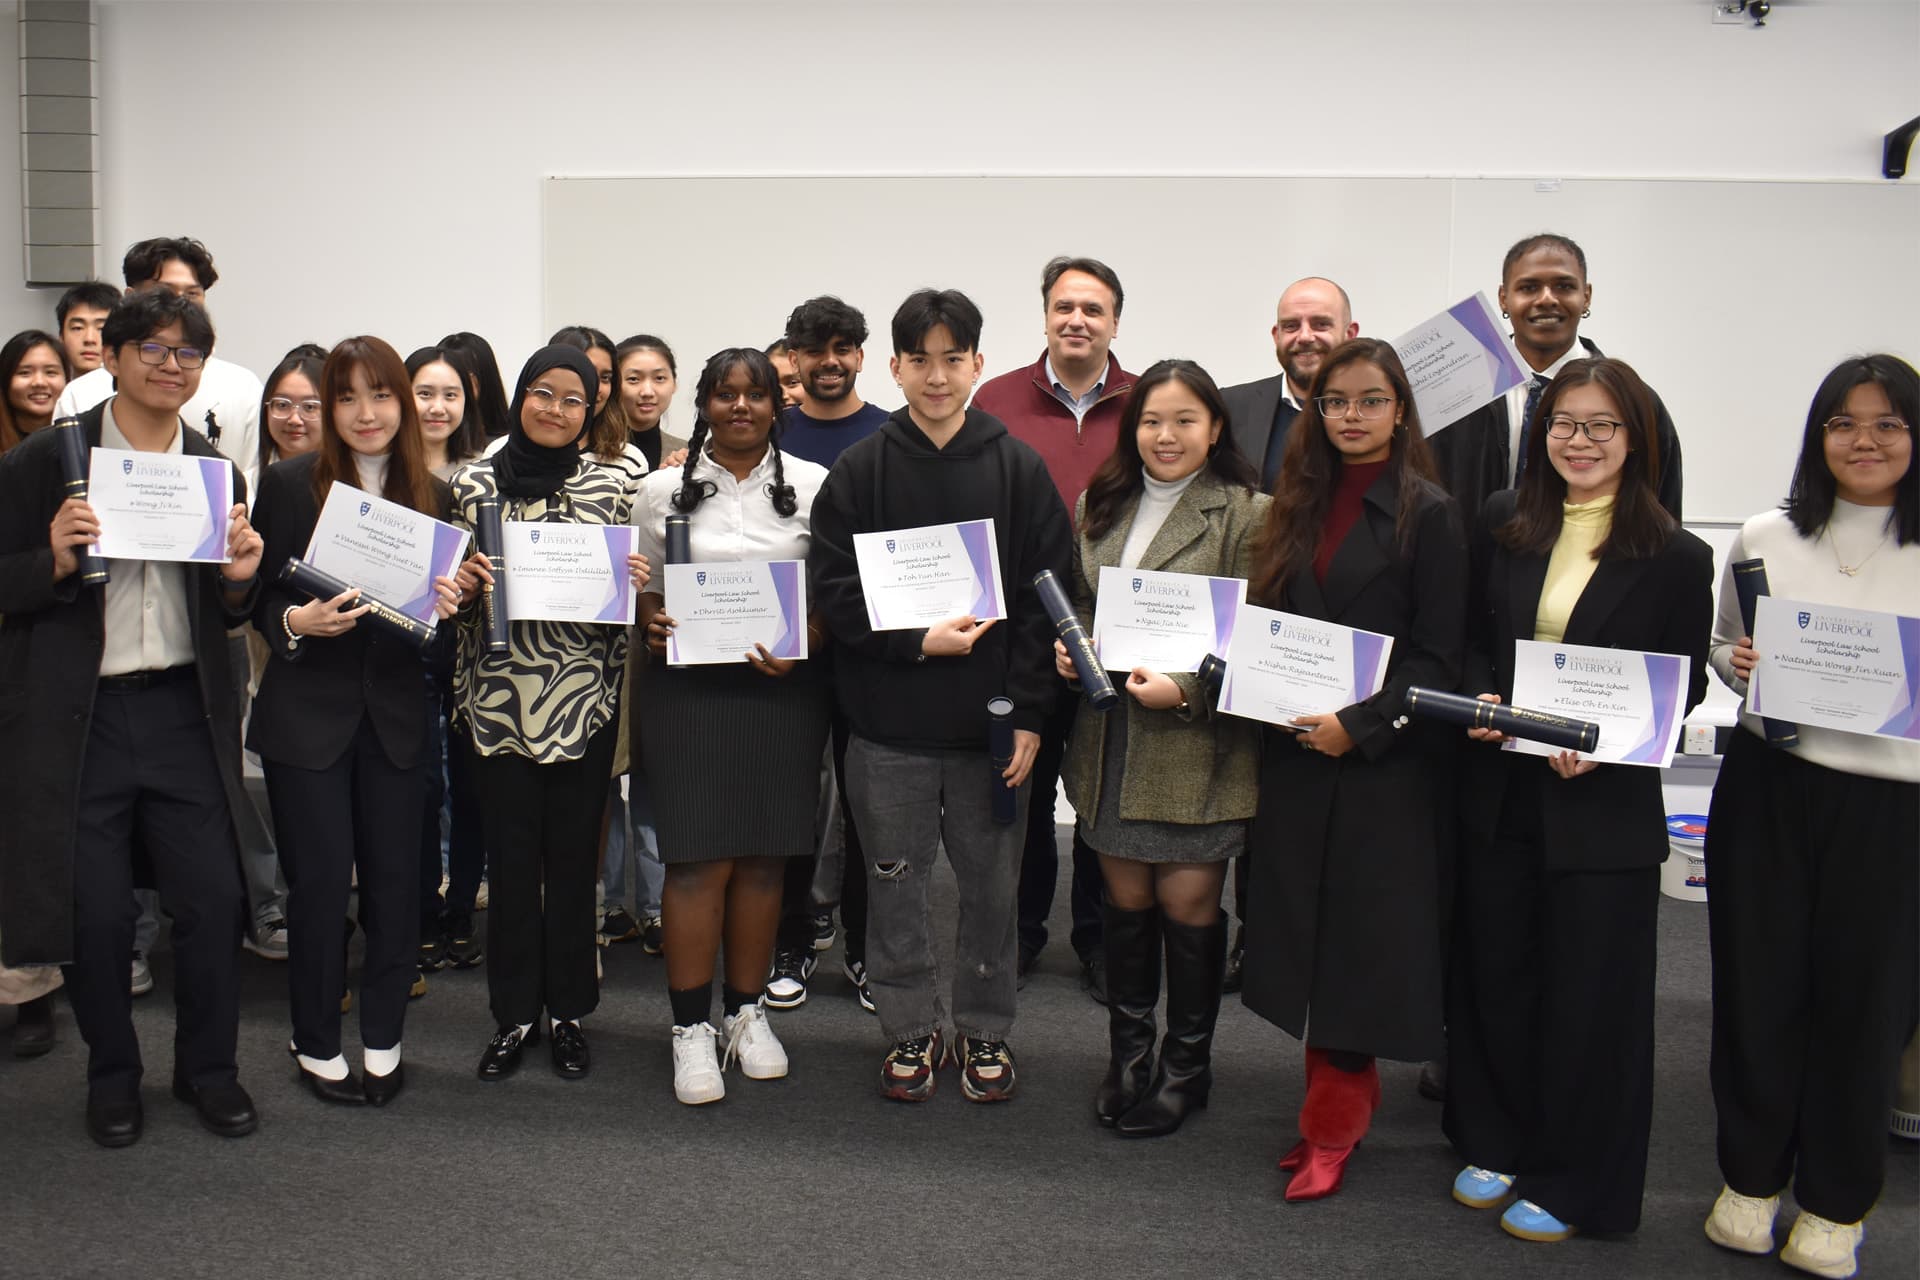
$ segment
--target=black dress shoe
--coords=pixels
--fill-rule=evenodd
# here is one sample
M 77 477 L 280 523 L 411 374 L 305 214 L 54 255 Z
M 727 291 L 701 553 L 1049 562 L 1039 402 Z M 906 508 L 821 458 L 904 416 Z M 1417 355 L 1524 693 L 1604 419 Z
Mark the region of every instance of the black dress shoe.
M 404 1063 L 400 1063 L 388 1074 L 383 1076 L 367 1071 L 363 1076 L 365 1102 L 374 1106 L 384 1106 L 401 1092 L 405 1084 Z
M 203 1086 L 195 1086 L 176 1076 L 172 1090 L 175 1098 L 194 1107 L 203 1125 L 211 1132 L 223 1137 L 236 1138 L 251 1134 L 257 1128 L 258 1116 L 251 1098 L 247 1091 L 235 1081 Z
M 137 1095 L 131 1098 L 118 1095 L 89 1093 L 86 1116 L 88 1133 L 97 1144 L 110 1148 L 126 1147 L 138 1141 L 144 1130 L 144 1113 L 142 1104 Z
M 586 1037 L 577 1022 L 556 1022 L 552 1030 L 550 1050 L 553 1068 L 556 1074 L 565 1079 L 581 1079 L 589 1073 L 590 1058 Z
M 340 1080 L 330 1080 L 306 1069 L 304 1065 L 298 1064 L 296 1055 L 296 1064 L 300 1081 L 321 1101 L 345 1105 L 360 1105 L 366 1100 L 361 1085 L 354 1079 L 351 1070 Z
M 1447 1065 L 1445 1059 L 1426 1061 L 1422 1067 L 1417 1085 L 1418 1092 L 1422 1097 L 1434 1102 L 1444 1102 L 1446 1098 L 1447 1078 Z
M 17 1018 L 12 1037 L 12 1052 L 14 1057 L 23 1059 L 41 1056 L 53 1049 L 55 1041 L 53 1021 L 53 996 L 49 994 L 18 1005 Z
M 538 1042 L 539 1024 L 537 1019 L 522 1036 L 516 1024 L 507 1024 L 500 1027 L 484 1051 L 477 1069 L 478 1078 L 484 1081 L 497 1081 L 513 1074 L 519 1067 L 524 1047 Z

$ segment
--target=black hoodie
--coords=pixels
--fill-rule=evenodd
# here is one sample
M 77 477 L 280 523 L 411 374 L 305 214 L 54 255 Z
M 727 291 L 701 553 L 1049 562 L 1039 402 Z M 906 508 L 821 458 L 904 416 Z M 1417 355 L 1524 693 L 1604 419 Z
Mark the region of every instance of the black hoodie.
M 809 569 L 815 600 L 837 644 L 834 661 L 839 704 L 860 736 L 884 745 L 920 749 L 985 749 L 988 700 L 1003 694 L 1015 702 L 1014 726 L 1038 732 L 1054 697 L 1053 627 L 1031 584 L 1036 572 L 1049 568 L 1064 579 L 1071 556 L 1071 530 L 1065 509 L 1038 453 L 1010 435 L 1001 420 L 970 408 L 961 428 L 943 448 L 936 448 L 902 408 L 874 434 L 850 446 L 835 463 L 812 508 Z M 994 624 L 965 657 L 922 657 L 924 630 L 872 631 L 854 552 L 853 535 L 987 518 L 993 519 L 1008 617 Z

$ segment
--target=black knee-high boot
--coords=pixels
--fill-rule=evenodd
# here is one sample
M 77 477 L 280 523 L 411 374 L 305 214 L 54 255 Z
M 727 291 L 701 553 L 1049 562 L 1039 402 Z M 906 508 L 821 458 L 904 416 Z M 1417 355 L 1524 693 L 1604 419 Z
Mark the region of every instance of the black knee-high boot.
M 1168 976 L 1167 1030 L 1153 1084 L 1143 1098 L 1116 1123 L 1116 1131 L 1125 1137 L 1148 1137 L 1171 1133 L 1178 1128 L 1190 1112 L 1205 1107 L 1211 1083 L 1211 1044 L 1220 1006 L 1227 930 L 1224 915 L 1207 927 L 1191 927 L 1167 919 L 1163 923 Z
M 1160 992 L 1161 952 L 1161 916 L 1157 907 L 1134 912 L 1107 905 L 1103 909 L 1103 942 L 1106 960 L 1111 1064 L 1096 1096 L 1096 1117 L 1103 1126 L 1111 1127 L 1136 1104 L 1148 1087 L 1156 1035 L 1155 1014 Z

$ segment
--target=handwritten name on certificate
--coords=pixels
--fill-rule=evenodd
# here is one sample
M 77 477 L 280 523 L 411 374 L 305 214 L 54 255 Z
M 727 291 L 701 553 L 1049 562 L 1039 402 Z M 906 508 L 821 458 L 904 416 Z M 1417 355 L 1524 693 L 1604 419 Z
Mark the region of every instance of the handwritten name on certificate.
M 506 590 L 509 619 L 628 625 L 634 621 L 636 596 L 629 577 L 628 556 L 636 550 L 636 531 L 632 526 L 508 521 L 502 524 L 504 558 L 508 567 Z
M 464 556 L 469 534 L 464 530 L 352 486 L 335 481 L 323 505 L 304 559 L 312 566 L 354 586 L 409 617 L 429 625 L 436 625 L 434 578 L 452 576 Z
M 969 615 L 981 620 L 1006 617 L 993 519 L 853 535 L 855 552 L 871 628 L 876 631 L 922 629 L 937 621 Z
M 93 552 L 111 559 L 226 563 L 228 514 L 233 504 L 233 466 L 227 459 L 96 448 L 91 451 L 88 500 L 99 521 L 101 536 Z
M 757 643 L 776 658 L 807 659 L 805 562 L 790 560 L 771 562 L 711 562 L 665 565 L 665 608 L 676 624 L 666 644 L 669 665 L 745 662 Z
M 1332 713 L 1374 695 L 1382 686 L 1393 644 L 1393 637 L 1254 606 L 1242 606 L 1237 612 L 1219 704 L 1221 712 L 1289 727 L 1295 716 Z
M 1920 740 L 1920 705 L 1916 701 L 1920 680 L 1920 618 L 1824 606 L 1778 597 L 1761 597 L 1757 605 L 1754 644 L 1760 656 L 1749 687 L 1748 710 L 1774 719 L 1855 733 L 1913 741 Z
M 1619 649 L 1516 640 L 1513 705 L 1551 712 L 1599 724 L 1598 747 L 1586 757 L 1598 762 L 1666 768 L 1675 752 L 1681 730 L 1691 665 L 1689 657 Z M 1522 739 L 1509 739 L 1504 749 L 1544 756 L 1557 754 L 1562 748 Z
M 1493 305 L 1482 291 L 1464 300 L 1395 340 L 1394 346 L 1407 372 L 1425 435 L 1431 435 L 1528 380 L 1528 373 Z
M 1131 672 L 1137 666 L 1161 673 L 1196 672 L 1205 656 L 1228 653 L 1237 610 L 1245 602 L 1246 580 L 1190 574 L 1121 569 L 1109 566 L 1100 569 L 1091 641 L 1106 670 Z

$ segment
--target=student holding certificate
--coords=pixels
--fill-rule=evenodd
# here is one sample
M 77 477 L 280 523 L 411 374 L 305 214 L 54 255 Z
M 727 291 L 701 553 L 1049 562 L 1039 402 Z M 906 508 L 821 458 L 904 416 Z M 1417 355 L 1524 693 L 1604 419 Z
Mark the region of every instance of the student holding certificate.
M 762 1000 L 773 954 L 787 859 L 812 854 L 820 761 L 826 740 L 830 691 L 813 663 L 773 655 L 770 644 L 743 645 L 733 661 L 668 666 L 669 641 L 696 601 L 675 599 L 671 587 L 642 596 L 641 615 L 651 660 L 636 679 L 633 731 L 652 797 L 666 879 L 662 900 L 676 1098 L 692 1106 L 724 1098 L 723 1065 L 737 1061 L 749 1080 L 786 1076 L 787 1054 L 768 1022 Z M 810 511 L 827 471 L 818 464 L 785 455 L 770 437 L 781 403 L 779 375 L 762 351 L 737 347 L 716 353 L 701 372 L 695 391 L 696 426 L 684 465 L 646 478 L 636 514 L 642 552 L 655 564 L 665 560 L 667 518 L 687 516 L 691 562 L 745 574 L 745 563 L 804 560 L 810 545 Z M 711 1016 L 716 955 L 725 940 L 722 1031 L 716 1031 Z M 715 779 L 747 778 L 716 803 Z M 825 637 L 811 621 L 789 619 L 807 629 L 812 648 Z
M 1771 1253 L 1778 1198 L 1790 1180 L 1800 1212 L 1780 1257 L 1801 1270 L 1832 1276 L 1852 1275 L 1864 1217 L 1880 1196 L 1887 1148 L 1886 1127 L 1901 1050 L 1914 1027 L 1920 743 L 1800 724 L 1794 746 L 1769 747 L 1758 717 L 1745 706 L 1716 783 L 1708 830 L 1713 991 L 1712 1082 L 1718 1116 L 1718 1155 L 1726 1183 L 1704 1228 L 1713 1242 L 1746 1253 Z M 1744 625 L 1731 574 L 1733 562 L 1763 558 L 1771 595 L 1800 603 L 1920 617 L 1920 479 L 1913 462 L 1913 425 L 1920 420 L 1920 378 L 1905 360 L 1881 354 L 1846 360 L 1830 372 L 1813 398 L 1787 503 L 1746 521 L 1730 553 L 1711 654 L 1716 674 L 1743 697 L 1762 659 Z
M 1296 716 L 1292 729 L 1267 728 L 1254 827 L 1243 998 L 1248 1007 L 1306 1042 L 1307 1089 L 1299 1120 L 1301 1139 L 1279 1162 L 1292 1176 L 1285 1194 L 1293 1202 L 1334 1193 L 1380 1098 L 1376 1056 L 1416 1062 L 1434 1057 L 1441 1039 L 1434 762 L 1453 742 L 1428 725 L 1410 724 L 1402 709 L 1407 687 L 1456 688 L 1462 656 L 1468 557 L 1456 509 L 1436 483 L 1406 375 L 1390 343 L 1359 337 L 1334 349 L 1313 378 L 1308 402 L 1289 434 L 1273 504 L 1256 547 L 1248 598 L 1257 605 L 1394 638 L 1382 689 L 1333 713 Z
M 1660 864 L 1669 853 L 1659 770 L 1595 762 L 1566 751 L 1544 758 L 1499 750 L 1500 733 L 1472 729 L 1463 774 L 1457 894 L 1447 1008 L 1450 1073 L 1443 1127 L 1467 1165 L 1453 1183 L 1454 1199 L 1474 1209 L 1506 1208 L 1500 1225 L 1519 1239 L 1551 1242 L 1581 1231 L 1628 1233 L 1639 1221 L 1652 1107 L 1655 952 Z M 1512 701 L 1518 640 L 1680 655 L 1690 659 L 1685 710 L 1703 698 L 1711 602 L 1711 551 L 1662 508 L 1658 488 L 1662 464 L 1653 395 L 1624 362 L 1599 359 L 1570 362 L 1545 390 L 1528 425 L 1527 452 L 1549 464 L 1528 469 L 1518 489 L 1491 497 L 1476 532 L 1466 693 Z
M 1124 681 L 1128 697 L 1104 715 L 1081 713 L 1067 743 L 1062 777 L 1086 842 L 1099 855 L 1106 892 L 1103 914 L 1111 1062 L 1094 1102 L 1097 1120 L 1129 1138 L 1169 1134 L 1208 1100 L 1211 1050 L 1224 972 L 1226 925 L 1219 903 L 1228 860 L 1242 853 L 1255 804 L 1258 740 L 1252 721 L 1215 715 L 1206 689 L 1192 672 L 1164 673 L 1139 666 Z M 1227 435 L 1227 412 L 1211 376 L 1188 360 L 1155 363 L 1135 384 L 1121 415 L 1116 446 L 1077 504 L 1075 552 L 1069 591 L 1083 623 L 1091 628 L 1102 567 L 1244 579 L 1250 568 L 1250 546 L 1269 502 L 1256 491 L 1257 475 Z M 1163 945 L 1167 978 L 1167 1035 L 1156 1070 L 1153 1064 Z M 1056 669 L 1064 680 L 1075 677 L 1065 646 L 1055 641 Z
M 342 340 L 328 356 L 317 389 L 327 423 L 315 450 L 273 465 L 264 473 L 254 515 L 265 542 L 264 585 L 252 621 L 270 650 L 248 728 L 248 747 L 260 754 L 286 878 L 292 1053 L 302 1082 L 323 1102 L 385 1104 L 402 1090 L 401 1037 L 419 939 L 418 853 L 427 768 L 428 719 L 421 693 L 426 672 L 419 650 L 359 622 L 368 610 L 353 589 L 331 599 L 310 599 L 279 584 L 278 575 L 289 559 L 306 558 L 323 506 L 338 483 L 440 520 L 448 514 L 449 490 L 427 468 L 410 380 L 398 353 L 378 337 Z M 357 874 L 359 920 L 367 934 L 358 1005 L 365 1079 L 356 1081 L 341 1048 L 341 999 L 347 984 L 341 930 Z M 440 618 L 454 614 L 458 596 L 451 578 L 435 581 Z

